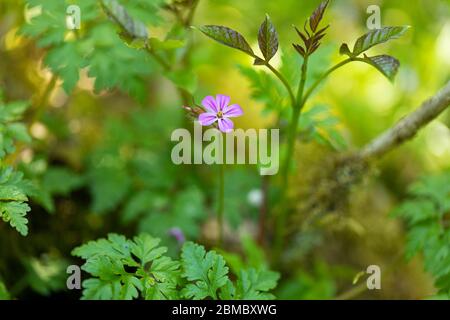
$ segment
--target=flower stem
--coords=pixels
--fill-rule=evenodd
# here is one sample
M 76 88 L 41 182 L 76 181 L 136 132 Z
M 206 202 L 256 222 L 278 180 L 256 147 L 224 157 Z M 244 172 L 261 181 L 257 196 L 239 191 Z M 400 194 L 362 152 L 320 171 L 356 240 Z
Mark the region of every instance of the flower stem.
M 218 211 L 217 215 L 218 225 L 218 246 L 221 247 L 223 243 L 224 233 L 224 221 L 223 217 L 224 209 L 224 176 L 224 167 L 225 165 L 223 163 L 219 165 L 219 185 L 218 206 Z

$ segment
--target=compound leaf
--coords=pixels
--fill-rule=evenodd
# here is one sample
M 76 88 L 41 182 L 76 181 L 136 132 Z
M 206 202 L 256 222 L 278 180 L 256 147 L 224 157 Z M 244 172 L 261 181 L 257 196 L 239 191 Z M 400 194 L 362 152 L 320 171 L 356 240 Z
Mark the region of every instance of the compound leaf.
M 183 277 L 190 281 L 196 281 L 192 284 L 188 284 L 183 290 L 181 294 L 187 298 L 202 299 L 209 297 L 215 299 L 218 297 L 217 292 L 218 289 L 226 285 L 228 281 L 228 267 L 226 267 L 224 258 L 213 251 L 206 252 L 203 246 L 195 244 L 191 242 L 187 242 L 183 247 L 181 257 L 182 259 Z
M 362 53 L 375 46 L 386 42 L 395 39 L 397 39 L 405 33 L 410 27 L 408 26 L 397 26 L 393 27 L 385 27 L 378 29 L 373 30 L 369 32 L 358 38 L 351 53 L 347 45 L 345 44 L 342 45 L 340 50 L 341 54 L 345 54 L 351 57 L 357 57 Z

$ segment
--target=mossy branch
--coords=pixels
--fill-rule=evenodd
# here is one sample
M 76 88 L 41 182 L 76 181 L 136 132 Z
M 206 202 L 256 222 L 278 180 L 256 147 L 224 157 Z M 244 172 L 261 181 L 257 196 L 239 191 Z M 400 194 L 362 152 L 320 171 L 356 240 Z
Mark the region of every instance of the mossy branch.
M 359 153 L 360 157 L 367 160 L 380 157 L 414 137 L 417 133 L 420 130 L 433 120 L 436 118 L 450 106 L 450 80 L 437 94 L 424 102 L 422 104 L 419 108 L 399 121 L 395 125 L 384 132 L 367 144 Z

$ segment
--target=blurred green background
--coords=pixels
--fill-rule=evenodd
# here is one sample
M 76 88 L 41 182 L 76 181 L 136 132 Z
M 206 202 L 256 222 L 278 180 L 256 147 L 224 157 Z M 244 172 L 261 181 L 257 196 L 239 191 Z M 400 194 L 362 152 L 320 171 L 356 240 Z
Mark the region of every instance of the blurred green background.
M 97 72 L 104 75 L 105 85 L 94 90 L 95 82 L 86 69 L 81 69 L 80 78 L 72 92 L 65 92 L 61 78 L 57 79 L 41 112 L 37 113 L 32 107 L 25 119 L 33 140 L 31 144 L 18 146 L 17 157 L 7 160 L 22 170 L 27 178 L 39 185 L 39 192 L 32 198 L 28 237 L 22 237 L 5 223 L 0 223 L 0 277 L 16 298 L 34 298 L 44 296 L 59 298 L 78 298 L 80 292 L 65 289 L 65 265 L 79 262 L 69 255 L 71 250 L 82 243 L 115 232 L 131 236 L 143 230 L 161 238 L 174 255 L 179 250 L 176 241 L 169 233 L 170 228 L 181 227 L 187 238 L 214 247 L 216 232 L 214 210 L 216 181 L 214 168 L 203 166 L 173 166 L 170 160 L 170 133 L 175 128 L 191 126 L 173 85 L 151 59 L 123 44 L 111 23 L 106 21 L 105 37 L 117 37 L 115 51 L 96 41 L 84 43 L 99 54 Z M 283 275 L 275 294 L 280 299 L 326 299 L 344 296 L 355 287 L 351 282 L 357 273 L 373 263 L 382 267 L 382 290 L 357 292 L 349 298 L 387 299 L 413 299 L 430 297 L 436 292 L 431 276 L 424 272 L 420 256 L 407 263 L 403 258 L 405 235 L 404 224 L 388 215 L 405 197 L 408 186 L 422 176 L 441 172 L 450 167 L 450 112 L 447 111 L 420 132 L 416 138 L 381 159 L 365 181 L 353 189 L 345 216 L 335 212 L 317 229 L 300 236 L 286 246 Z M 346 143 L 339 149 L 356 150 L 418 106 L 450 79 L 450 2 L 445 0 L 409 0 L 387 1 L 338 0 L 332 2 L 325 19 L 331 26 L 318 55 L 312 59 L 312 73 L 319 73 L 340 60 L 339 47 L 342 42 L 351 43 L 366 31 L 367 7 L 374 4 L 381 6 L 381 25 L 408 25 L 412 27 L 403 38 L 373 49 L 372 53 L 388 53 L 400 60 L 401 66 L 396 82 L 390 83 L 369 65 L 351 64 L 334 73 L 306 107 L 306 112 L 315 105 L 326 105 L 329 115 L 338 120 L 333 126 Z M 235 121 L 239 128 L 260 128 L 274 125 L 276 106 L 270 107 L 252 97 L 251 83 L 238 66 L 251 67 L 252 60 L 241 53 L 215 43 L 198 32 L 191 30 L 192 46 L 187 65 L 189 74 L 199 79 L 193 94 L 198 104 L 205 95 L 220 93 L 232 96 L 232 101 L 241 105 L 245 114 Z M 50 49 L 21 31 L 29 14 L 24 1 L 3 0 L 0 4 L 0 85 L 5 101 L 28 100 L 33 107 L 38 104 L 52 78 L 52 73 L 46 66 L 45 60 Z M 200 0 L 192 25 L 214 24 L 225 25 L 240 31 L 257 51 L 256 34 L 265 14 L 269 14 L 280 36 L 280 52 L 273 60 L 274 66 L 280 67 L 282 54 L 293 52 L 291 43 L 298 40 L 292 25 L 301 26 L 319 2 L 291 0 L 275 1 Z M 239 240 L 241 236 L 256 237 L 258 206 L 248 201 L 248 193 L 261 189 L 262 180 L 254 167 L 229 167 L 226 178 L 227 257 L 232 261 L 232 254 L 249 255 Z M 311 194 L 335 149 L 314 140 L 299 144 L 296 172 L 290 188 L 294 207 Z M 172 29 L 173 17 L 167 11 L 146 12 L 137 8 L 135 17 L 145 21 L 152 36 L 163 37 Z M 95 25 L 95 19 L 83 25 L 83 9 L 81 38 L 95 37 L 83 31 Z M 319 131 L 325 136 L 330 132 L 318 126 Z M 133 7 L 132 1 L 122 1 L 126 6 Z

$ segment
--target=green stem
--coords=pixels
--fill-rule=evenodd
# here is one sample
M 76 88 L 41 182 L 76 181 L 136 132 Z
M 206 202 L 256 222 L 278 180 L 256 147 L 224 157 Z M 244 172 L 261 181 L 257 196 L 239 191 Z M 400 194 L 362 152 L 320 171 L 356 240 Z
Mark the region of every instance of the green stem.
M 306 57 L 302 66 L 302 73 L 297 95 L 297 103 L 293 105 L 293 111 L 288 133 L 287 151 L 284 159 L 284 163 L 282 167 L 282 190 L 285 190 L 287 188 L 288 176 L 291 160 L 293 156 L 295 146 L 296 134 L 299 120 L 304 104 L 303 94 L 306 82 L 307 72 L 308 59 Z M 286 191 L 281 191 L 284 193 Z
M 282 74 L 277 70 L 268 62 L 266 62 L 265 65 L 273 74 L 280 80 L 287 90 L 290 97 L 292 106 L 295 106 L 296 102 L 296 100 L 291 87 L 288 82 Z
M 297 102 L 298 106 L 296 107 L 300 108 L 302 107 L 301 105 L 303 101 L 303 94 L 305 86 L 307 74 L 308 62 L 309 57 L 307 55 L 304 59 L 302 66 L 301 74 L 301 78 L 300 83 L 298 88 L 297 97 Z
M 291 163 L 294 155 L 296 136 L 298 124 L 304 104 L 303 94 L 306 82 L 308 63 L 308 57 L 305 57 L 302 66 L 301 78 L 298 89 L 296 102 L 293 106 L 293 111 L 288 133 L 287 150 L 282 167 L 281 178 L 281 210 L 276 221 L 275 253 L 274 260 L 278 261 L 281 255 L 284 239 L 284 229 L 287 217 L 287 200 L 286 202 L 288 183 L 288 176 Z
M 305 101 L 302 103 L 305 103 L 317 87 L 332 73 L 343 66 L 353 61 L 361 61 L 364 59 L 358 58 L 349 58 L 345 60 L 332 67 L 319 77 L 319 78 L 306 92 L 303 99 Z
M 221 247 L 223 243 L 224 233 L 224 221 L 223 217 L 224 209 L 224 183 L 225 185 L 224 178 L 224 164 L 220 164 L 219 167 L 219 185 L 218 206 L 218 211 L 217 215 L 218 223 L 218 246 Z
M 187 17 L 185 21 L 184 22 L 184 26 L 187 28 L 189 28 L 191 24 L 195 14 L 195 12 L 198 6 L 199 2 L 199 0 L 194 0 L 192 4 Z
M 281 190 L 281 204 L 282 208 L 279 214 L 277 221 L 275 245 L 275 262 L 279 259 L 283 245 L 284 237 L 284 229 L 287 217 L 287 211 L 286 198 L 287 194 L 289 170 L 294 153 L 298 125 L 301 115 L 301 113 L 306 103 L 316 88 L 333 72 L 352 61 L 364 61 L 360 58 L 349 58 L 339 63 L 331 68 L 321 75 L 317 81 L 305 92 L 305 86 L 307 74 L 308 60 L 308 56 L 303 61 L 301 78 L 297 93 L 296 104 L 294 104 L 294 108 L 288 132 L 287 151 L 285 156 L 281 174 L 282 175 Z

